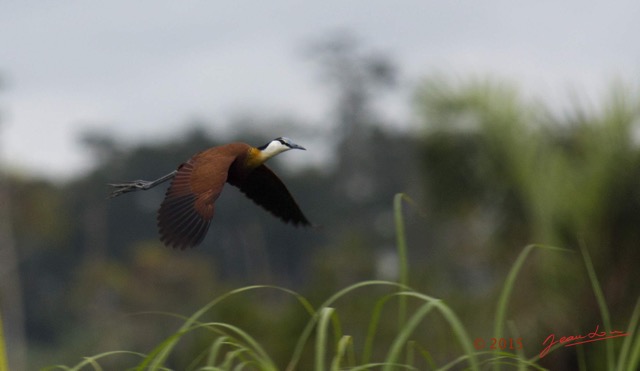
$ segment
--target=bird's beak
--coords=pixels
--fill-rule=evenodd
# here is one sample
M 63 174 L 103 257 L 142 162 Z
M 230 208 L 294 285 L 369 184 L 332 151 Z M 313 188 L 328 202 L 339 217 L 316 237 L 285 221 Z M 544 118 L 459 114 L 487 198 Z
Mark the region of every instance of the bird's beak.
M 294 149 L 306 150 L 307 149 L 297 144 L 293 143 L 289 143 L 291 148 Z

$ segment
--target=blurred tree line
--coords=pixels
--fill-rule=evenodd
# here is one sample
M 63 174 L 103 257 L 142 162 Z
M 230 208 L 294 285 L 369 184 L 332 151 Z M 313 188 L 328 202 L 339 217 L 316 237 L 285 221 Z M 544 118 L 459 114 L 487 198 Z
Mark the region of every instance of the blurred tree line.
M 398 131 L 379 114 L 378 97 L 394 89 L 399 75 L 389 56 L 362 47 L 355 39 L 342 36 L 323 40 L 310 49 L 334 100 L 333 123 L 313 126 L 290 119 L 245 118 L 232 135 L 222 138 L 210 134 L 205 123 L 190 126 L 183 137 L 165 142 L 124 146 L 107 132 L 86 133 L 82 139 L 97 164 L 90 173 L 64 184 L 19 174 L 6 174 L 2 189 L 11 201 L 1 222 L 12 231 L 3 235 L 17 250 L 30 365 L 73 364 L 81 357 L 117 348 L 147 352 L 180 323 L 145 311 L 189 314 L 217 296 L 246 284 L 275 284 L 296 290 L 317 304 L 346 285 L 371 278 L 395 279 L 394 232 L 391 205 L 394 193 L 405 192 L 417 202 L 407 214 L 411 286 L 453 304 L 474 336 L 490 337 L 497 293 L 516 255 L 529 243 L 542 243 L 577 250 L 582 243 L 592 255 L 617 327 L 624 328 L 640 291 L 639 260 L 640 187 L 638 133 L 640 95 L 616 86 L 608 101 L 594 107 L 574 107 L 558 115 L 541 103 L 523 99 L 515 87 L 491 80 L 462 82 L 438 76 L 426 79 L 417 87 L 414 103 L 419 121 L 418 131 Z M 163 187 L 107 200 L 107 183 L 137 179 L 153 179 L 172 170 L 199 150 L 237 139 L 258 145 L 280 135 L 289 136 L 312 151 L 331 151 L 330 161 L 317 166 L 287 167 L 283 161 L 289 155 L 303 158 L 307 153 L 286 154 L 271 162 L 316 228 L 298 229 L 285 225 L 251 203 L 230 186 L 218 200 L 213 225 L 202 246 L 189 251 L 172 251 L 159 243 L 154 217 L 165 192 Z M 535 355 L 549 332 L 572 334 L 589 331 L 602 321 L 579 254 L 538 253 L 520 278 L 509 311 L 525 341 L 525 353 Z M 233 300 L 212 314 L 218 321 L 226 319 L 269 341 L 269 345 L 284 363 L 307 318 L 274 293 Z M 435 335 L 447 330 L 433 322 L 422 334 L 438 362 L 451 354 L 451 343 Z M 367 318 L 358 314 L 371 303 L 349 302 L 354 328 L 366 329 Z M 576 353 L 565 351 L 549 355 L 542 364 L 571 365 Z M 177 366 L 192 354 L 186 344 L 184 360 L 175 359 Z M 254 311 L 256 303 L 269 310 Z M 6 302 L 1 311 L 6 319 Z

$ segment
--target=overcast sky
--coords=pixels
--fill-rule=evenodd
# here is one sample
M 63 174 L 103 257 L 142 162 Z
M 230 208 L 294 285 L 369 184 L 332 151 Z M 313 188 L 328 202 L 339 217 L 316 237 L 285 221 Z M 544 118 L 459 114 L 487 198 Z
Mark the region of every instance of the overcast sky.
M 130 142 L 170 138 L 194 118 L 213 123 L 210 132 L 223 131 L 222 125 L 246 109 L 272 114 L 289 113 L 316 123 L 327 117 L 327 93 L 321 89 L 314 66 L 301 53 L 308 43 L 338 29 L 352 30 L 367 47 L 390 52 L 406 82 L 437 72 L 463 77 L 489 74 L 519 83 L 527 94 L 554 99 L 566 95 L 570 88 L 593 95 L 605 89 L 615 77 L 637 86 L 640 74 L 640 1 L 425 1 L 297 1 L 291 0 L 269 1 L 85 1 L 66 1 L 3 1 L 0 7 L 0 157 L 13 168 L 61 179 L 75 175 L 90 164 L 77 140 L 80 133 L 93 128 L 108 130 Z M 410 110 L 408 100 L 397 112 L 409 118 Z M 408 99 L 409 91 L 400 90 L 401 99 Z

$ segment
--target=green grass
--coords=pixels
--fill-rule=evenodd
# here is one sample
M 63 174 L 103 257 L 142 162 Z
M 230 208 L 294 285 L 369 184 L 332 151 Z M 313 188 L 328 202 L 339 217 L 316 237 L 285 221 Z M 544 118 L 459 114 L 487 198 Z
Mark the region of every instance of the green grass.
M 394 199 L 394 206 L 399 262 L 399 282 L 374 280 L 359 282 L 342 289 L 315 308 L 303 295 L 288 289 L 272 286 L 248 286 L 231 291 L 213 300 L 189 317 L 183 318 L 183 323 L 177 331 L 162 341 L 147 354 L 127 351 L 113 351 L 86 358 L 75 366 L 52 366 L 47 370 L 103 370 L 99 361 L 112 357 L 122 357 L 129 360 L 131 370 L 166 370 L 169 358 L 186 335 L 202 331 L 216 335 L 204 351 L 194 358 L 187 370 L 280 370 L 264 346 L 247 331 L 230 323 L 203 321 L 204 316 L 232 297 L 258 290 L 275 290 L 295 299 L 309 319 L 298 337 L 285 370 L 291 371 L 311 367 L 315 370 L 416 370 L 420 364 L 438 370 L 463 369 L 476 370 L 509 366 L 511 370 L 545 369 L 537 364 L 539 355 L 527 358 L 523 350 L 507 351 L 476 351 L 467 329 L 454 310 L 442 300 L 413 290 L 409 285 L 409 269 L 402 211 L 403 201 L 411 200 L 400 193 Z M 528 245 L 518 256 L 506 278 L 497 303 L 494 321 L 494 338 L 518 337 L 517 328 L 509 319 L 508 305 L 519 274 L 533 250 L 557 252 L 567 250 L 541 245 Z M 364 339 L 358 339 L 353 335 L 345 333 L 337 303 L 361 292 L 378 288 L 387 289 L 388 293 L 375 297 Z M 430 352 L 414 339 L 415 330 L 428 319 L 440 321 L 446 325 L 455 340 L 458 353 L 447 364 L 437 365 Z M 640 319 L 640 301 L 638 301 L 627 329 L 629 335 L 624 339 L 616 360 L 614 347 L 608 344 L 605 353 L 607 368 L 614 370 L 636 370 L 640 361 L 640 335 L 637 330 Z M 391 340 L 383 345 L 387 354 L 374 360 L 374 344 L 379 343 L 378 332 L 389 310 L 397 310 L 398 328 Z M 582 254 L 592 288 L 599 305 L 605 327 L 610 328 L 609 312 L 588 253 L 583 247 Z M 303 354 L 311 352 L 311 366 L 302 367 Z M 4 355 L 0 347 L 0 371 L 4 371 L 3 367 Z M 356 343 L 362 344 L 361 349 L 356 349 Z M 584 365 L 584 356 L 578 361 Z M 560 343 L 550 351 L 560 348 Z M 505 326 L 510 331 L 506 336 Z M 0 346 L 2 339 L 0 330 Z
M 0 314 L 0 371 L 8 371 L 8 365 L 7 361 L 5 343 L 1 312 Z
M 640 362 L 640 337 L 638 323 L 640 316 L 640 297 L 632 313 L 628 328 L 625 332 L 630 334 L 625 338 L 616 363 L 613 345 L 611 341 L 606 341 L 606 359 L 607 369 L 612 370 L 637 370 Z M 604 327 L 607 329 L 612 329 L 610 315 L 606 301 L 589 254 L 584 244 L 581 244 L 581 251 L 590 282 L 600 310 Z

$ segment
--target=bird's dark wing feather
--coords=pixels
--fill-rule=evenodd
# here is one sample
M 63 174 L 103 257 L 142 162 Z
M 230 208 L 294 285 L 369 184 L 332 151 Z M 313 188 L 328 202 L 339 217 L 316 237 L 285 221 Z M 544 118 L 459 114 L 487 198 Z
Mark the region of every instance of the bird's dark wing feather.
M 302 212 L 294 199 L 281 180 L 265 165 L 260 165 L 252 171 L 241 181 L 235 181 L 231 183 L 237 187 L 250 199 L 287 223 L 290 222 L 295 225 L 299 225 L 306 226 L 311 224 Z
M 226 179 L 226 175 L 232 158 L 219 156 L 214 158 L 210 155 L 206 160 L 201 156 L 195 156 L 187 162 L 181 165 L 168 190 L 158 212 L 158 226 L 162 242 L 169 247 L 184 249 L 200 244 L 208 231 L 214 212 L 214 204 L 221 191 Z

